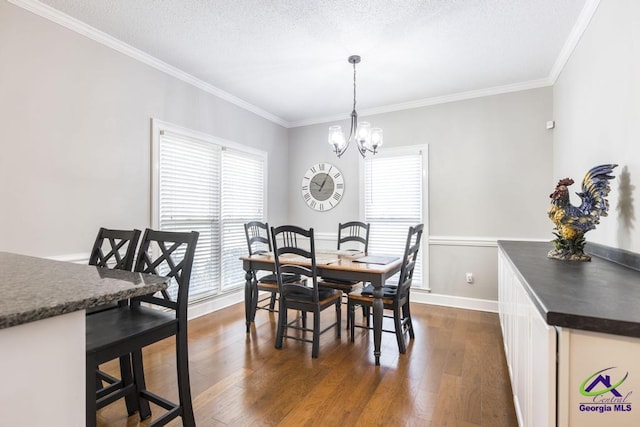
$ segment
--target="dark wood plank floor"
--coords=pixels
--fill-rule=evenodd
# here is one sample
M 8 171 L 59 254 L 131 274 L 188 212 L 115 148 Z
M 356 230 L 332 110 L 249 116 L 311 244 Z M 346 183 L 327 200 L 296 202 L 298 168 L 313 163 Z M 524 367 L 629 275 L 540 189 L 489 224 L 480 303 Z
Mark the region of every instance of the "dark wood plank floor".
M 259 309 L 251 334 L 245 334 L 243 304 L 239 304 L 189 322 L 191 384 L 196 420 L 199 426 L 295 426 L 306 425 L 329 426 L 462 426 L 511 427 L 517 425 L 510 389 L 498 318 L 495 314 L 412 303 L 412 313 L 416 335 L 405 355 L 399 355 L 394 334 L 383 333 L 381 366 L 374 366 L 372 332 L 356 329 L 355 343 L 350 343 L 346 330 L 338 341 L 331 331 L 321 337 L 320 357 L 314 360 L 310 356 L 312 345 L 292 340 L 285 341 L 282 351 L 274 348 L 276 315 Z M 176 398 L 174 349 L 172 339 L 145 348 L 145 370 L 148 388 L 170 398 Z M 145 426 L 148 422 L 140 422 L 137 415 L 127 418 L 123 402 L 117 402 L 98 412 L 99 426 Z M 323 323 L 331 321 L 335 314 L 329 309 L 323 313 Z M 155 416 L 162 413 L 161 409 L 152 406 Z M 114 370 L 115 364 L 107 364 L 107 370 Z M 182 425 L 179 421 L 170 425 Z

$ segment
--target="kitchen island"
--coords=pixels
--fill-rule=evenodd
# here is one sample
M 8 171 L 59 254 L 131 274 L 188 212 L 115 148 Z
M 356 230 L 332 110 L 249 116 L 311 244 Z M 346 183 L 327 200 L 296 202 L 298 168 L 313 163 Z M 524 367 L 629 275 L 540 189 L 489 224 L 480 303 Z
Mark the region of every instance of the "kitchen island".
M 0 374 L 4 384 L 0 389 L 0 406 L 3 410 L 2 425 L 14 425 L 84 426 L 85 422 L 85 309 L 138 296 L 154 293 L 167 287 L 167 278 L 159 276 L 115 270 L 0 252 L 0 291 L 3 297 L 0 301 Z
M 545 255 L 553 247 L 550 243 L 499 241 L 499 307 L 501 324 L 517 414 L 521 426 L 567 426 L 640 425 L 640 401 L 632 393 L 640 388 L 640 368 L 637 363 L 640 353 L 640 271 L 605 259 L 594 256 L 591 262 L 572 262 L 550 259 Z

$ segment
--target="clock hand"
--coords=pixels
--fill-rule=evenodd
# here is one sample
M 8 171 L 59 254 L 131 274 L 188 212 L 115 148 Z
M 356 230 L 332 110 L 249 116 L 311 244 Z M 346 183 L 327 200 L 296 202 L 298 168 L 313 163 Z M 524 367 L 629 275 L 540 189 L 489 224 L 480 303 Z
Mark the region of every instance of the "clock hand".
M 325 177 L 320 187 L 320 190 L 321 192 L 329 176 L 329 173 L 332 168 L 332 165 L 325 175 Z

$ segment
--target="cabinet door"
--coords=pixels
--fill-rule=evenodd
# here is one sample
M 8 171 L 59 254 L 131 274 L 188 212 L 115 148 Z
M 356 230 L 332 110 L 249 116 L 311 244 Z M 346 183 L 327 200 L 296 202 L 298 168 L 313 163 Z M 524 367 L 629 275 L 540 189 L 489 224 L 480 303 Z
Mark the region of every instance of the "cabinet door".
M 555 426 L 556 418 L 556 330 L 544 321 L 536 307 L 531 305 L 530 327 L 531 343 L 531 353 L 532 357 L 530 363 L 531 377 L 530 400 L 531 425 L 535 427 L 540 426 Z
M 530 318 L 531 303 L 523 287 L 518 279 L 514 275 L 513 280 L 513 288 L 515 292 L 515 322 L 513 350 L 514 354 L 514 383 L 512 384 L 514 395 L 514 403 L 520 426 L 530 426 L 530 421 L 529 402 L 531 377 L 530 366 L 531 355 Z
M 499 302 L 500 318 L 508 367 L 512 385 L 513 399 L 519 426 L 547 427 L 555 425 L 556 403 L 556 329 L 547 325 L 526 290 L 527 286 L 520 278 L 504 254 L 500 250 L 499 255 Z

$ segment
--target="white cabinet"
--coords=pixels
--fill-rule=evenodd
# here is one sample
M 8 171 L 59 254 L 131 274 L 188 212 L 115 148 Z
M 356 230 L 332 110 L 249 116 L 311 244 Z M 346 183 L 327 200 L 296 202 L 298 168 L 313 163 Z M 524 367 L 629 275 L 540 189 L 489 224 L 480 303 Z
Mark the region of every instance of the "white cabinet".
M 546 427 L 555 425 L 556 421 L 556 330 L 545 322 L 536 308 L 511 263 L 500 249 L 499 254 L 499 312 L 508 367 L 512 386 L 514 403 L 519 425 L 523 427 Z

